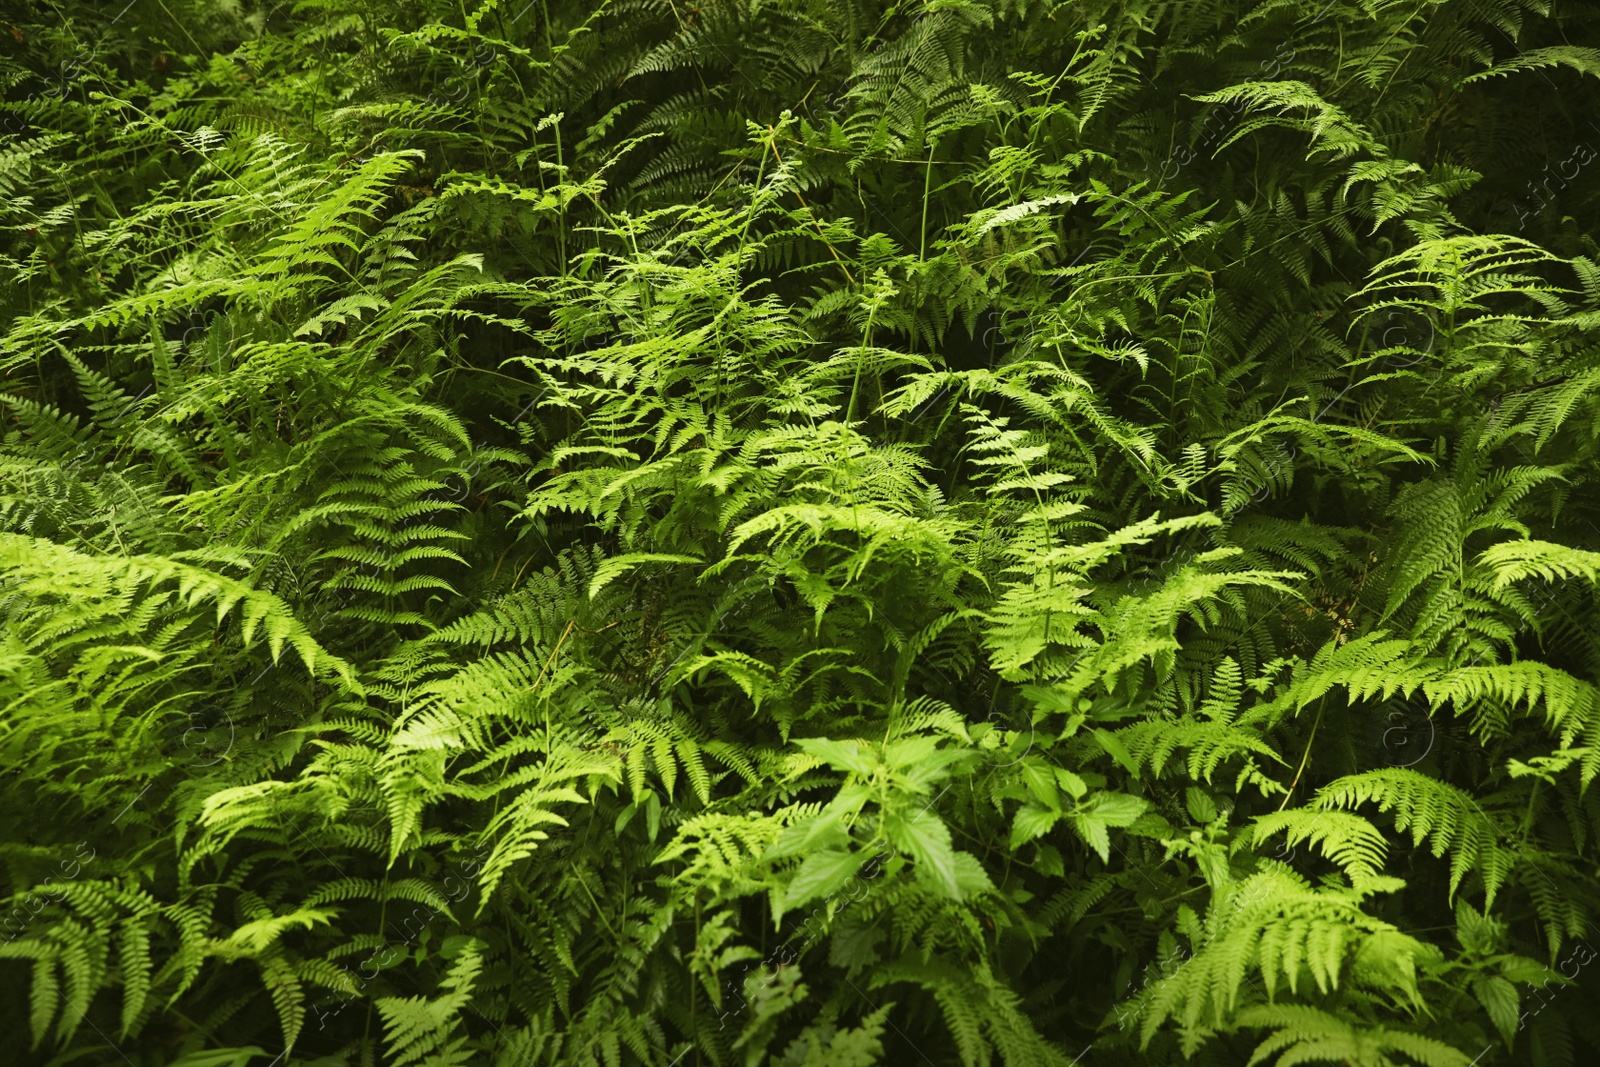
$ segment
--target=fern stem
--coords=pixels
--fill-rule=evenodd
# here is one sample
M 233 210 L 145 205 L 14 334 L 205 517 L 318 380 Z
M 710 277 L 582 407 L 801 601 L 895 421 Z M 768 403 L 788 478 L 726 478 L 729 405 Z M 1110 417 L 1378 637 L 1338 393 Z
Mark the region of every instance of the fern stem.
M 1319 710 L 1310 735 L 1307 742 L 1294 778 L 1277 810 L 1282 811 L 1287 804 L 1299 782 L 1306 765 L 1326 704 L 1325 699 L 1319 703 Z
M 605 916 L 602 909 L 581 873 L 574 871 L 574 878 L 594 905 L 596 917 L 616 941 L 621 944 L 622 938 L 611 925 Z
M 797 188 L 793 191 L 816 229 L 823 242 L 844 274 L 848 283 L 854 287 L 855 281 L 832 243 L 828 240 L 827 236 L 813 210 Z M 775 138 L 769 137 L 769 146 L 781 166 L 784 162 L 776 147 Z
M 929 145 L 927 162 L 925 166 L 925 174 L 921 216 L 919 255 L 919 264 L 926 261 L 927 224 L 931 187 L 931 169 L 936 148 L 936 140 L 930 140 Z
M 566 639 L 575 625 L 576 619 L 571 619 L 568 623 L 556 645 L 530 689 L 536 690 L 546 672 L 554 661 Z M 549 700 L 545 702 L 545 719 L 547 751 L 554 747 L 553 729 L 549 712 Z M 510 756 L 507 756 L 505 766 L 509 766 Z M 498 793 L 497 795 L 497 812 L 498 810 Z
M 556 121 L 552 125 L 554 131 L 557 160 L 557 196 L 558 254 L 561 266 L 561 278 L 566 279 L 568 271 L 565 218 L 566 214 L 566 198 L 562 195 L 561 188 L 566 182 L 560 122 Z M 555 54 L 547 0 L 541 0 L 541 11 L 544 17 L 546 42 L 553 63 Z

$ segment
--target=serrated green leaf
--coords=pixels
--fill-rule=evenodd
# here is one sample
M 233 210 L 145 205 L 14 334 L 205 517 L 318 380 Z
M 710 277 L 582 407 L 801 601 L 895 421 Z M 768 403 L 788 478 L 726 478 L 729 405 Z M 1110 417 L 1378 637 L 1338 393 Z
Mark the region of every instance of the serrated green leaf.
M 830 897 L 855 875 L 869 856 L 866 852 L 827 849 L 815 852 L 806 857 L 788 886 L 784 902 L 785 910 L 792 910 L 818 897 Z
M 960 889 L 957 881 L 953 851 L 949 829 L 938 815 L 927 809 L 913 813 L 892 812 L 885 816 L 884 827 L 890 842 L 896 847 L 910 855 L 931 881 L 950 897 L 960 899 Z

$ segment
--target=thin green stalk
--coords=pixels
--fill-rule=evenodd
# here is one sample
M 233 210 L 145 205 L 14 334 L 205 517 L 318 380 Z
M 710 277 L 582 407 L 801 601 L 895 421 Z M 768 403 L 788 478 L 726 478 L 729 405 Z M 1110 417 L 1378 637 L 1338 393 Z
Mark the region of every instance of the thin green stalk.
M 919 254 L 919 263 L 926 261 L 927 226 L 931 187 L 931 170 L 936 149 L 936 140 L 929 142 L 927 161 L 925 167 L 925 177 L 922 203 Z

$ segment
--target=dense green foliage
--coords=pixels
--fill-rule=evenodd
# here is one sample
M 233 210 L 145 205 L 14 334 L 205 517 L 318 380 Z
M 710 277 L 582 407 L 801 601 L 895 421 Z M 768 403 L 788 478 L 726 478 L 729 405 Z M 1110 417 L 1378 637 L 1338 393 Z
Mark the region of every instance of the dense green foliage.
M 1600 6 L 1551 0 L 1256 2 L 886 0 L 285 0 L 32 0 L 5 15 L 0 470 L 0 853 L 9 908 L 0 958 L 7 1063 L 170 1065 L 687 1065 L 1584 1064 L 1600 1055 L 1600 646 L 1600 46 Z

